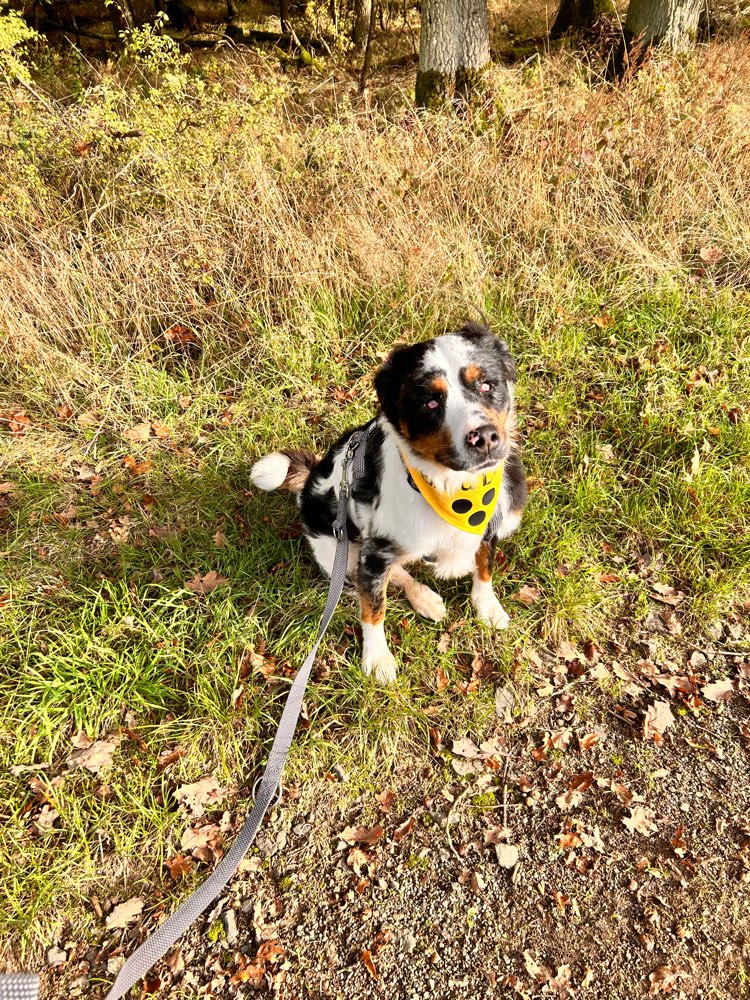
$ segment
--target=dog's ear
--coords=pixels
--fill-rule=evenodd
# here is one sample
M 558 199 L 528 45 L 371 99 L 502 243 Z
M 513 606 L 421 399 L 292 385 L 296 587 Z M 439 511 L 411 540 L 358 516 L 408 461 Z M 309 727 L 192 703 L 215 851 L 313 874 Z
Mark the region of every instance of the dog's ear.
M 416 369 L 425 349 L 424 344 L 397 347 L 393 350 L 375 376 L 374 385 L 382 411 L 391 424 L 398 429 L 400 404 L 404 387 Z
M 494 349 L 501 362 L 505 376 L 508 382 L 515 384 L 517 380 L 516 362 L 506 342 L 498 338 L 493 336 Z
M 513 383 L 517 382 L 517 376 L 515 360 L 506 342 L 495 336 L 488 327 L 477 322 L 467 321 L 458 332 L 462 336 L 480 346 L 489 348 L 499 361 L 507 381 Z

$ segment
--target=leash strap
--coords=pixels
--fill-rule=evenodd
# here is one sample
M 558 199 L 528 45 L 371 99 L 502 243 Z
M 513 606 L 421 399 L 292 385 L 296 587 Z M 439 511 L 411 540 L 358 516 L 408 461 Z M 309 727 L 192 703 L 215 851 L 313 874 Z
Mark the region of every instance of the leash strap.
M 355 431 L 349 439 L 342 467 L 342 475 L 333 530 L 337 543 L 326 604 L 314 645 L 292 683 L 252 809 L 230 849 L 210 875 L 177 910 L 146 939 L 127 960 L 104 1000 L 121 1000 L 171 947 L 218 895 L 234 874 L 254 840 L 263 818 L 279 788 L 281 776 L 293 739 L 309 677 L 317 651 L 342 594 L 347 574 L 349 540 L 347 530 L 348 504 L 352 487 L 364 475 L 366 444 L 370 428 L 370 424 L 362 431 Z M 38 993 L 38 977 L 33 975 L 0 976 L 0 1000 L 36 1000 Z M 353 467 L 351 482 L 348 473 L 349 464 Z

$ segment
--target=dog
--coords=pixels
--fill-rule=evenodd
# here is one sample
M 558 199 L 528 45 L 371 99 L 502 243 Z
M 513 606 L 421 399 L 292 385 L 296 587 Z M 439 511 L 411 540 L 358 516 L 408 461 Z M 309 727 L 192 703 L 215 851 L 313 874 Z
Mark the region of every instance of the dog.
M 318 564 L 330 576 L 336 548 L 333 525 L 346 445 L 354 430 L 367 430 L 364 476 L 354 484 L 348 507 L 348 577 L 358 593 L 363 640 L 362 671 L 385 685 L 396 680 L 397 664 L 387 644 L 384 628 L 387 585 L 403 590 L 414 611 L 437 623 L 447 611 L 441 596 L 408 573 L 407 566 L 423 563 L 440 579 L 472 576 L 471 599 L 479 622 L 493 629 L 506 629 L 510 620 L 493 590 L 491 580 L 497 542 L 517 530 L 528 495 L 518 438 L 515 406 L 516 364 L 507 344 L 479 323 L 466 323 L 460 330 L 424 342 L 394 348 L 373 379 L 381 411 L 368 425 L 345 432 L 322 459 L 306 450 L 283 450 L 263 457 L 251 468 L 251 480 L 260 490 L 287 489 L 297 494 L 302 527 Z M 496 507 L 502 515 L 498 526 L 489 524 Z

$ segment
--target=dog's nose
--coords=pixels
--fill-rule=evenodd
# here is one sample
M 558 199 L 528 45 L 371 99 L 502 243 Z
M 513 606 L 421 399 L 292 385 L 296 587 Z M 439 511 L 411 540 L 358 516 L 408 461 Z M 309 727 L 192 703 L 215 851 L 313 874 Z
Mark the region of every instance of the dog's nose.
M 466 443 L 469 448 L 478 451 L 485 451 L 489 453 L 495 449 L 499 443 L 499 435 L 497 429 L 491 424 L 485 424 L 469 432 L 466 437 Z

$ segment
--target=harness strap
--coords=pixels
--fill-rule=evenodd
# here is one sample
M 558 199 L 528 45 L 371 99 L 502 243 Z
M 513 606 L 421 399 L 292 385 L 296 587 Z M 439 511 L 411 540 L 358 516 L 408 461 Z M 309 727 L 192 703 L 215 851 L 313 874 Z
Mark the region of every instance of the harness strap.
M 347 574 L 349 541 L 347 531 L 348 504 L 352 486 L 364 476 L 366 444 L 371 424 L 362 431 L 355 431 L 349 438 L 343 462 L 336 517 L 333 527 L 337 543 L 326 604 L 315 643 L 291 685 L 253 807 L 230 849 L 210 875 L 175 912 L 148 937 L 126 961 L 104 1000 L 120 1000 L 170 948 L 217 896 L 232 877 L 254 840 L 263 818 L 279 788 L 281 776 L 292 742 L 302 705 L 304 695 L 317 651 L 342 594 Z M 39 986 L 38 975 L 0 975 L 0 1000 L 37 1000 Z M 350 481 L 348 470 L 350 462 L 353 468 Z

